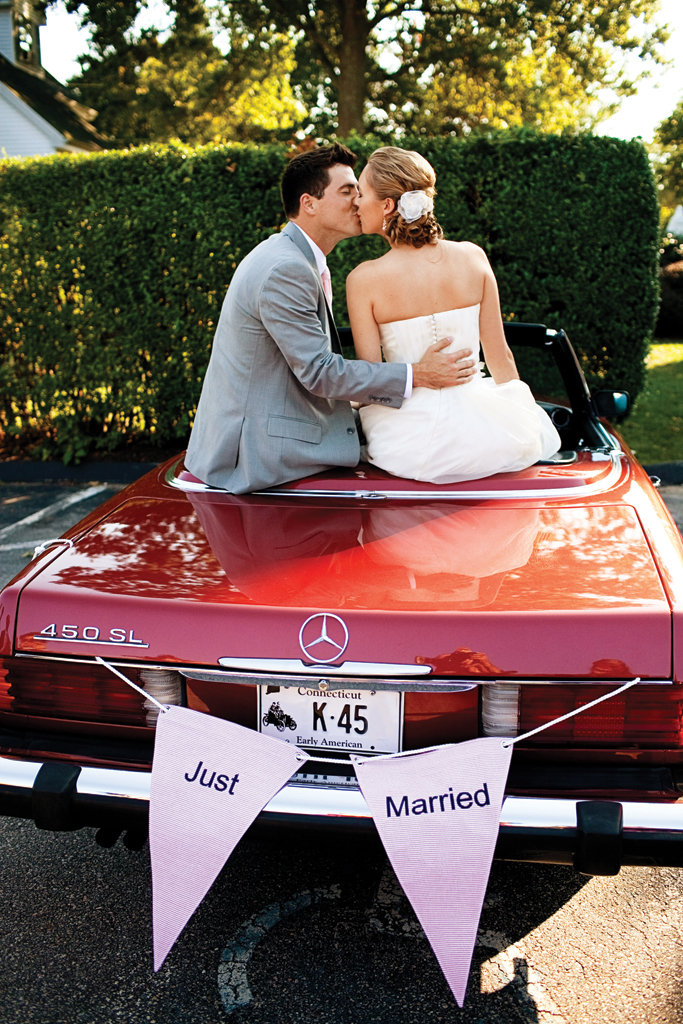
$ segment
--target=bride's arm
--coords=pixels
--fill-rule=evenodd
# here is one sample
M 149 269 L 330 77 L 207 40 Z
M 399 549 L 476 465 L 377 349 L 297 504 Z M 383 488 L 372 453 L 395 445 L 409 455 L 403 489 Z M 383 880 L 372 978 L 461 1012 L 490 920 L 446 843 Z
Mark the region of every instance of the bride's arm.
M 370 275 L 364 273 L 362 265 L 356 268 L 348 275 L 346 284 L 347 304 L 350 324 L 357 358 L 372 362 L 381 362 L 382 358 L 379 327 L 374 317 L 372 301 L 370 295 Z
M 484 278 L 483 295 L 480 311 L 480 337 L 486 365 L 496 384 L 519 379 L 514 357 L 506 341 L 502 321 L 497 283 L 487 258 L 483 251 L 479 249 L 484 267 Z

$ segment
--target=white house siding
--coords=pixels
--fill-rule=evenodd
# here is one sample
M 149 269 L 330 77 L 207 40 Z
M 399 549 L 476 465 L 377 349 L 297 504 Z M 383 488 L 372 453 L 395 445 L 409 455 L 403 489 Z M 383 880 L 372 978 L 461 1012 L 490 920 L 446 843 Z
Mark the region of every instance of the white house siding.
M 14 61 L 14 47 L 12 31 L 12 15 L 11 8 L 3 4 L 0 8 L 0 53 L 13 63 Z
M 52 155 L 66 142 L 61 134 L 29 108 L 24 105 L 7 87 L 0 83 L 0 157 L 22 157 Z

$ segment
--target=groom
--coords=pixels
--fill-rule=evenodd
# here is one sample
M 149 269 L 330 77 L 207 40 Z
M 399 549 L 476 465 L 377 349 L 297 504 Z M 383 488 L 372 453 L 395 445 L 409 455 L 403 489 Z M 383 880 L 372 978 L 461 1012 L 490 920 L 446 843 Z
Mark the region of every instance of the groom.
M 287 165 L 280 188 L 288 225 L 259 245 L 239 264 L 224 302 L 186 456 L 186 468 L 203 482 L 239 494 L 266 488 L 337 466 L 355 466 L 359 459 L 359 441 L 350 400 L 399 408 L 415 387 L 441 388 L 467 382 L 475 371 L 473 359 L 458 360 L 469 353 L 444 354 L 449 338 L 435 343 L 415 365 L 344 360 L 331 312 L 332 294 L 326 258 L 338 241 L 361 233 L 356 208 L 357 184 L 353 169 L 357 156 L 338 143 L 299 154 Z

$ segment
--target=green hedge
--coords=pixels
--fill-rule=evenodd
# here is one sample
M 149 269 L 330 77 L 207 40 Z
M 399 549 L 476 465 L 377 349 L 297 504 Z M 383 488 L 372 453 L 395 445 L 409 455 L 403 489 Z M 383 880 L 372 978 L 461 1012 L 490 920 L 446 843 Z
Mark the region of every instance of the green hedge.
M 10 433 L 42 438 L 39 455 L 81 459 L 91 448 L 111 451 L 132 435 L 162 445 L 186 438 L 197 401 L 221 304 L 235 267 L 249 250 L 283 223 L 277 183 L 286 158 L 282 146 L 233 146 L 190 149 L 178 145 L 99 154 L 0 162 L 0 425 Z M 656 195 L 645 151 L 639 143 L 600 138 L 505 133 L 471 139 L 414 139 L 404 143 L 423 152 L 438 170 L 437 214 L 449 238 L 478 241 L 488 251 L 499 281 L 504 315 L 566 329 L 580 353 L 590 383 L 627 388 L 635 397 L 643 383 L 643 362 L 656 314 L 658 229 Z M 379 238 L 341 242 L 330 259 L 339 323 L 346 322 L 343 279 L 356 262 L 383 251 Z M 351 143 L 363 159 L 374 146 L 357 139 Z

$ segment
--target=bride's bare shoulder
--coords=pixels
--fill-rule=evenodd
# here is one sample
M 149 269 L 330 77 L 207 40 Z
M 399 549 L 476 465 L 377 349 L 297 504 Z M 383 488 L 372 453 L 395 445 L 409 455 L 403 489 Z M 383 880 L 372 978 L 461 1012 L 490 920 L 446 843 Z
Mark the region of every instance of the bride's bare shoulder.
M 483 260 L 488 262 L 484 249 L 475 243 L 470 241 L 452 241 L 444 240 L 443 244 L 446 246 L 447 250 L 453 257 L 471 259 L 478 261 Z
M 361 286 L 366 282 L 376 279 L 377 271 L 382 269 L 383 262 L 385 255 L 376 259 L 364 261 L 356 266 L 347 276 L 347 286 L 350 281 L 354 285 Z

